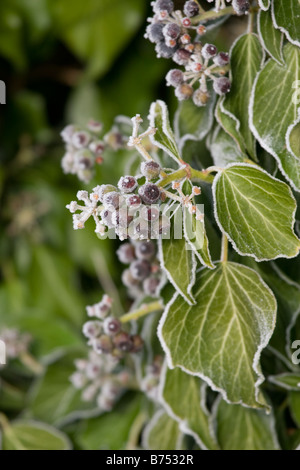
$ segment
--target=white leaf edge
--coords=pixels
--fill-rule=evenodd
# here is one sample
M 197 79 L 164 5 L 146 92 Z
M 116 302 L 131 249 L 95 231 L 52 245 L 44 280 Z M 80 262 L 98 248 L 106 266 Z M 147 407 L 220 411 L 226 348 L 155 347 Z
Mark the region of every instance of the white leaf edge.
M 213 199 L 214 211 L 214 216 L 217 223 L 222 233 L 226 235 L 228 239 L 231 243 L 236 252 L 242 256 L 249 256 L 253 258 L 258 262 L 274 260 L 281 258 L 291 259 L 297 257 L 299 253 L 299 250 L 296 255 L 292 256 L 279 255 L 274 258 L 259 258 L 255 255 L 250 253 L 245 253 L 241 251 L 237 248 L 236 244 L 227 232 L 225 231 L 220 222 L 217 211 L 216 188 L 217 183 L 221 176 L 224 171 L 230 168 L 239 166 L 244 167 L 253 168 L 264 173 L 268 176 L 275 181 L 280 183 L 285 184 L 289 191 L 290 195 L 295 201 L 295 208 L 293 214 L 291 229 L 293 232 L 296 218 L 297 205 L 293 194 L 291 188 L 287 184 L 273 176 L 263 169 L 254 165 L 246 163 L 240 162 L 242 163 L 231 163 L 224 168 L 223 171 L 219 171 L 215 177 L 212 186 Z
M 283 52 L 282 47 L 283 49 L 283 42 L 284 36 L 282 33 L 281 38 L 281 56 L 282 62 L 279 62 L 270 52 L 266 46 L 261 30 L 261 11 L 268 11 L 268 9 L 264 10 L 263 8 L 258 12 L 257 25 L 258 35 L 261 43 L 265 51 L 270 55 L 273 60 L 277 62 L 280 66 L 284 66 L 285 64 L 284 58 L 283 56 Z
M 158 422 L 163 414 L 168 414 L 165 410 L 165 409 L 162 408 L 155 412 L 155 413 L 147 424 L 143 431 L 142 436 L 142 447 L 146 450 L 152 450 L 149 445 L 149 437 L 151 432 L 153 428 Z M 176 447 L 180 449 L 181 445 L 182 444 L 184 435 L 183 434 L 179 434 Z M 169 414 L 168 416 L 172 418 Z M 179 430 L 181 430 L 180 427 Z
M 170 141 L 174 142 L 174 145 L 177 147 L 175 136 L 170 134 L 167 125 L 169 122 L 169 117 L 168 108 L 165 102 L 161 100 L 156 100 L 151 104 L 148 117 L 149 122 L 150 126 L 156 128 L 155 123 L 156 113 L 155 109 L 156 105 L 160 106 L 162 110 L 162 129 L 164 133 Z M 155 138 L 155 134 L 150 135 L 150 139 L 153 144 L 158 147 L 164 151 L 174 160 L 175 160 L 181 167 L 182 163 L 174 153 L 170 151 L 167 147 L 159 142 Z M 179 154 L 179 148 L 178 151 Z
M 269 9 L 270 5 L 270 0 L 268 0 L 268 4 L 267 7 L 265 7 L 262 1 L 263 0 L 258 0 L 259 5 L 262 10 L 267 11 Z
M 169 349 L 163 337 L 162 330 L 170 309 L 178 296 L 176 292 L 166 306 L 158 325 L 157 334 L 164 352 L 165 352 L 168 366 L 171 369 L 178 367 L 188 374 L 199 377 L 207 383 L 211 388 L 213 390 L 220 393 L 223 399 L 230 404 L 239 404 L 247 408 L 254 409 L 241 400 L 238 402 L 233 402 L 229 400 L 225 389 L 219 387 L 208 377 L 201 373 L 195 373 L 184 367 L 179 365 L 174 365 Z M 262 351 L 266 348 L 273 334 L 275 328 L 277 308 L 274 316 L 273 327 L 272 331 L 267 335 L 263 339 L 256 352 L 253 359 L 252 368 L 258 377 L 255 383 L 255 398 L 257 402 L 263 406 L 267 406 L 265 404 L 260 402 L 258 398 L 260 391 L 259 386 L 266 380 L 260 368 L 260 359 Z M 248 267 L 246 268 L 255 273 L 259 277 L 262 284 L 273 296 L 277 307 L 277 301 L 272 291 L 259 274 L 253 269 Z M 270 412 L 270 407 L 264 409 L 268 415 Z M 199 272 L 207 268 L 203 267 L 197 272 Z M 240 265 L 237 263 L 231 263 L 233 264 Z
M 279 29 L 282 33 L 283 32 L 289 41 L 290 42 L 295 45 L 299 47 L 300 47 L 300 41 L 299 41 L 292 39 L 289 33 L 285 28 L 278 25 L 275 15 L 274 6 L 274 2 L 272 2 L 271 7 L 271 12 L 272 18 L 275 28 Z
M 296 192 L 300 192 L 300 186 L 298 189 L 293 181 L 292 181 L 283 168 L 281 161 L 277 153 L 266 144 L 264 139 L 261 138 L 255 126 L 253 121 L 254 117 L 254 104 L 255 94 L 257 83 L 261 73 L 272 59 L 269 59 L 265 64 L 262 70 L 258 72 L 258 73 L 254 82 L 250 98 L 249 105 L 249 112 L 248 110 L 249 118 L 249 125 L 250 129 L 261 146 L 263 148 L 270 154 L 274 157 L 277 162 L 279 168 L 281 172 Z
M 159 401 L 162 405 L 169 416 L 179 423 L 179 429 L 185 434 L 192 436 L 196 442 L 201 448 L 203 450 L 209 450 L 197 433 L 190 429 L 187 421 L 181 418 L 173 412 L 171 407 L 165 400 L 163 396 L 163 392 L 165 384 L 166 376 L 168 369 L 167 361 L 164 361 L 161 373 L 159 386 L 158 393 L 158 397 Z M 212 440 L 214 440 L 217 446 L 216 437 L 214 433 L 211 414 L 208 412 L 205 401 L 205 390 L 207 385 L 204 381 L 201 387 L 204 393 L 201 393 L 201 397 L 200 406 L 208 419 L 209 429 Z

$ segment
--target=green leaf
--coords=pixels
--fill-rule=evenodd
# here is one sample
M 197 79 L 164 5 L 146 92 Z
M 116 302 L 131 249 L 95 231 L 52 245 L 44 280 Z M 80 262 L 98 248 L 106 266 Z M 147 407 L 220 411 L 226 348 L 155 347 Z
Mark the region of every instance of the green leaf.
M 57 33 L 68 46 L 72 52 L 80 58 L 88 63 L 88 75 L 93 78 L 101 75 L 107 71 L 115 59 L 125 47 L 142 22 L 145 4 L 139 0 L 128 0 L 126 3 L 121 0 L 87 0 L 84 2 L 70 2 L 70 0 L 51 0 L 47 3 L 52 16 L 53 26 Z
M 292 391 L 296 391 L 300 392 L 300 374 L 284 373 L 278 375 L 274 376 L 270 376 L 269 375 L 268 380 L 273 383 L 284 389 Z
M 180 208 L 173 216 L 172 228 L 170 238 L 166 239 L 161 237 L 158 241 L 159 252 L 159 256 L 162 268 L 165 272 L 169 280 L 175 288 L 185 300 L 188 304 L 193 304 L 194 300 L 192 295 L 191 290 L 195 282 L 196 265 L 195 256 L 193 252 L 188 245 L 182 233 L 182 220 Z M 176 239 L 175 236 L 180 236 L 181 238 Z M 176 230 L 176 227 L 181 228 L 181 230 Z
M 260 10 L 258 17 L 258 31 L 261 42 L 264 48 L 269 55 L 280 65 L 284 65 L 284 62 L 282 54 L 283 40 L 283 34 L 279 30 L 274 28 L 273 19 L 272 21 L 271 11 L 266 11 Z
M 294 44 L 299 47 L 300 45 L 300 32 L 299 25 L 300 9 L 300 5 L 299 0 L 284 0 L 284 2 L 281 0 L 273 0 L 272 5 L 272 14 L 275 25 L 275 27 L 279 28 L 286 36 L 288 40 Z
M 23 420 L 19 420 L 11 423 L 7 423 L 3 428 L 2 433 L 2 450 L 71 450 L 71 444 L 66 435 L 49 425 L 35 421 Z
M 246 164 L 231 164 L 217 175 L 213 184 L 213 190 L 215 205 L 215 215 L 221 230 L 226 233 L 238 253 L 254 257 L 258 261 L 274 259 L 280 257 L 291 258 L 297 256 L 300 248 L 300 241 L 293 232 L 293 228 L 295 220 L 296 203 L 291 190 L 287 184 L 271 176 L 263 170 L 255 166 Z
M 239 127 L 236 119 L 233 115 L 229 115 L 224 108 L 224 98 L 220 98 L 220 99 L 216 107 L 215 116 L 217 121 L 224 131 L 233 139 L 237 146 L 238 150 L 242 155 L 246 155 L 246 151 L 244 139 L 242 137 L 239 131 Z
M 186 434 L 193 436 L 199 446 L 204 449 L 217 449 L 216 439 L 212 432 L 209 414 L 205 407 L 205 384 L 198 378 L 187 374 L 177 367 L 171 370 L 165 366 L 162 372 L 160 386 L 162 403 L 169 415 L 178 422 L 182 431 Z
M 183 206 L 183 224 L 184 236 L 189 245 L 189 249 L 192 250 L 202 265 L 203 265 L 212 269 L 215 267 L 211 259 L 209 248 L 209 244 L 205 228 L 205 223 L 204 219 L 199 221 L 196 217 L 196 214 L 191 214 L 187 208 Z M 191 194 L 192 188 L 191 183 L 187 181 L 183 187 L 183 192 L 186 194 Z M 194 198 L 192 203 L 195 204 Z M 200 207 L 197 208 L 201 211 Z
M 250 114 L 250 126 L 252 131 L 262 147 L 272 155 L 277 161 L 282 172 L 297 191 L 300 191 L 300 154 L 295 159 L 295 155 L 289 151 L 286 139 L 288 132 L 298 121 L 298 111 L 299 103 L 297 95 L 299 89 L 300 69 L 300 49 L 288 43 L 283 50 L 284 58 L 287 65 L 281 66 L 273 60 L 269 60 L 257 76 L 253 89 L 249 110 Z
M 98 415 L 100 411 L 94 402 L 85 402 L 81 400 L 82 391 L 76 390 L 70 381 L 70 376 L 75 372 L 74 359 L 81 357 L 82 353 L 80 351 L 76 354 L 72 353 L 60 359 L 56 362 L 48 366 L 44 376 L 39 379 L 31 391 L 30 396 L 31 399 L 28 411 L 31 417 L 42 420 L 59 427 L 76 419 Z
M 188 373 L 198 376 L 207 382 L 214 390 L 220 391 L 225 399 L 233 403 L 241 403 L 254 408 L 268 407 L 258 387 L 264 380 L 259 363 L 261 351 L 266 347 L 274 330 L 276 315 L 276 301 L 274 295 L 256 272 L 244 266 L 234 263 L 221 263 L 213 271 L 201 269 L 197 276 L 196 283 L 197 289 L 194 294 L 197 305 L 188 307 L 179 296 L 175 295 L 163 314 L 158 330 L 159 336 L 168 359 L 168 365 L 172 368 L 179 366 Z
M 259 5 L 262 10 L 268 10 L 268 9 L 270 6 L 270 0 L 258 0 Z
M 143 438 L 143 447 L 148 450 L 178 450 L 182 449 L 182 444 L 183 436 L 179 428 L 178 423 L 174 420 L 163 410 L 158 410 L 154 415 L 151 420 L 146 427 L 144 431 Z
M 272 414 L 268 415 L 262 411 L 249 409 L 239 405 L 228 405 L 224 400 L 219 400 L 215 411 L 216 415 L 217 432 L 218 440 L 222 450 L 279 450 L 279 446 L 275 430 L 275 423 Z
M 195 106 L 192 100 L 188 100 L 180 102 L 175 116 L 174 125 L 176 135 L 179 143 L 178 145 L 181 152 L 187 140 L 202 140 L 211 129 L 213 122 L 213 112 L 215 104 L 215 94 L 213 94 L 207 105 L 202 107 Z
M 225 97 L 222 105 L 223 111 L 231 117 L 235 122 L 236 132 L 240 133 L 240 139 L 243 139 L 245 147 L 252 158 L 256 159 L 256 142 L 249 128 L 248 111 L 249 107 L 249 103 L 252 87 L 256 76 L 261 67 L 264 57 L 263 49 L 257 36 L 251 33 L 240 36 L 232 47 L 230 57 L 232 80 L 232 87 L 230 93 Z
M 151 104 L 149 115 L 149 120 L 150 126 L 156 128 L 157 130 L 155 134 L 150 136 L 152 143 L 160 148 L 164 151 L 171 157 L 179 164 L 181 164 L 181 157 L 171 125 L 170 125 L 168 109 L 166 103 L 160 100 L 158 100 Z
M 298 392 L 291 392 L 289 395 L 289 399 L 291 411 L 292 416 L 295 422 L 300 429 L 300 393 Z
M 77 438 L 78 443 L 83 450 L 120 450 L 125 449 L 130 433 L 132 427 L 134 422 L 138 417 L 141 410 L 141 398 L 138 394 L 137 396 L 131 395 L 124 398 L 122 400 L 110 413 L 106 413 L 98 417 L 84 421 L 82 425 L 83 429 L 78 433 Z
M 209 136 L 206 143 L 209 150 L 212 156 L 215 166 L 223 168 L 230 163 L 237 162 L 243 162 L 247 155 L 241 152 L 236 142 L 221 126 L 217 125 Z

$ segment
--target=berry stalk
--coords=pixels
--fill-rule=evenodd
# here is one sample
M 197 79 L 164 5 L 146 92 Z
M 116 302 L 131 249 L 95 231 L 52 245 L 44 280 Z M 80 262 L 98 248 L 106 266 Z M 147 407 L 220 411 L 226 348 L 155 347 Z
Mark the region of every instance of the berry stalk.
M 129 322 L 129 321 L 133 320 L 137 320 L 137 319 L 147 315 L 147 314 L 162 310 L 165 308 L 164 307 L 161 301 L 156 301 L 142 306 L 141 308 L 128 313 L 120 317 L 119 320 L 123 323 Z

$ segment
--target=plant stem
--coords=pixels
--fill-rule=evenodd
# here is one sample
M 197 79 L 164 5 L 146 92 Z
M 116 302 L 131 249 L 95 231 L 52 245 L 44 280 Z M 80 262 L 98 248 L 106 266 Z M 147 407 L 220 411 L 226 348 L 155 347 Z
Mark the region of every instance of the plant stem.
M 222 244 L 221 261 L 222 263 L 226 263 L 228 259 L 228 240 L 227 236 L 223 233 L 222 238 Z
M 126 446 L 126 450 L 135 450 L 137 449 L 140 436 L 142 429 L 144 426 L 148 418 L 147 414 L 144 412 L 140 412 L 134 421 L 131 427 L 131 428 L 128 441 Z
M 192 18 L 192 22 L 193 24 L 197 24 L 204 21 L 221 17 L 227 15 L 236 15 L 236 13 L 233 7 L 227 7 L 217 12 L 213 10 L 210 10 L 204 13 L 199 15 Z
M 163 310 L 163 305 L 160 301 L 156 301 L 154 302 L 150 302 L 152 303 L 142 305 L 141 308 L 130 312 L 120 317 L 119 319 L 123 324 L 132 320 L 136 320 L 139 318 L 151 313 L 158 311 Z
M 164 187 L 175 181 L 188 177 L 190 179 L 195 179 L 203 181 L 208 183 L 212 183 L 214 178 L 212 175 L 211 175 L 205 170 L 202 171 L 191 168 L 188 164 L 185 167 L 178 170 L 170 174 L 169 174 L 158 183 L 159 188 L 160 187 Z
M 32 372 L 36 375 L 40 375 L 44 370 L 44 368 L 32 355 L 27 352 L 25 352 L 21 354 L 20 359 L 23 364 Z

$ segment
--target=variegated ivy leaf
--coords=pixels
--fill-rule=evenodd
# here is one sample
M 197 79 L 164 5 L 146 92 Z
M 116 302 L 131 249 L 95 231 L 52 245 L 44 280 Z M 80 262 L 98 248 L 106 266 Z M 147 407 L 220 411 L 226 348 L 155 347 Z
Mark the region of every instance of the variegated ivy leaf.
M 180 151 L 182 151 L 186 141 L 191 140 L 202 140 L 211 129 L 213 122 L 213 112 L 215 104 L 215 94 L 213 93 L 207 105 L 202 107 L 198 107 L 190 100 L 180 102 L 175 116 L 174 125 L 175 133 L 177 138 Z
M 284 65 L 284 62 L 282 54 L 283 40 L 283 34 L 279 30 L 274 28 L 274 26 L 270 10 L 266 11 L 260 10 L 258 17 L 258 29 L 259 37 L 264 48 L 269 55 L 277 62 L 281 65 Z
M 185 238 L 188 243 L 189 247 L 194 253 L 201 264 L 212 269 L 215 267 L 211 259 L 209 248 L 209 244 L 206 232 L 205 227 L 204 213 L 202 213 L 204 219 L 199 219 L 195 213 L 191 213 L 187 207 L 183 207 L 183 229 Z M 192 188 L 192 184 L 188 180 L 183 186 L 183 192 L 186 194 L 191 194 Z M 201 211 L 201 207 L 198 207 L 199 212 Z M 193 205 L 195 202 L 193 199 Z
M 218 400 L 215 411 L 217 434 L 219 443 L 222 450 L 279 450 L 279 446 L 276 434 L 275 423 L 273 416 L 262 411 L 250 409 L 239 405 L 228 405 L 224 400 Z
M 272 14 L 275 25 L 275 27 L 279 28 L 286 36 L 288 40 L 294 44 L 299 47 L 300 45 L 300 30 L 299 26 L 300 10 L 300 5 L 299 0 L 273 0 L 272 5 Z
M 258 3 L 261 9 L 266 11 L 267 10 L 269 9 L 270 5 L 270 0 L 258 0 Z
M 158 101 L 152 103 L 150 110 L 148 119 L 149 119 L 150 126 L 156 128 L 157 130 L 155 134 L 150 136 L 152 143 L 163 150 L 170 156 L 179 164 L 181 164 L 180 160 L 181 158 L 174 134 L 170 125 L 168 109 L 166 103 L 160 100 L 156 100 Z
M 184 298 L 187 303 L 192 304 L 194 303 L 194 299 L 192 295 L 191 290 L 195 282 L 196 264 L 195 255 L 188 245 L 182 233 L 182 212 L 180 208 L 173 216 L 172 223 L 172 229 L 170 234 L 170 238 L 165 239 L 161 237 L 158 242 L 159 252 L 159 256 L 162 268 L 165 272 L 169 280 L 179 294 Z
M 237 162 L 243 162 L 247 155 L 240 152 L 239 148 L 234 140 L 221 126 L 217 125 L 207 139 L 206 144 L 210 152 L 214 162 L 215 166 L 223 168 L 230 163 Z
M 274 376 L 269 376 L 268 380 L 273 383 L 279 386 L 280 387 L 290 391 L 296 391 L 300 392 L 300 374 L 284 373 Z
M 253 132 L 262 147 L 270 153 L 277 160 L 280 169 L 296 190 L 300 192 L 300 154 L 294 155 L 289 149 L 289 142 L 287 142 L 287 138 L 293 142 L 299 138 L 299 126 L 295 128 L 296 135 L 291 133 L 292 129 L 298 121 L 300 78 L 300 49 L 288 43 L 283 50 L 284 58 L 286 65 L 281 66 L 273 60 L 269 60 L 259 74 L 253 87 L 249 111 L 250 111 L 250 125 Z M 292 144 L 294 151 L 297 151 L 297 146 Z
M 182 298 L 176 294 L 165 310 L 159 325 L 158 332 L 162 345 L 167 355 L 169 368 L 180 367 L 187 372 L 203 379 L 215 390 L 220 391 L 224 399 L 232 403 L 240 403 L 253 408 L 269 407 L 258 387 L 264 380 L 259 363 L 261 352 L 267 345 L 273 332 L 276 319 L 276 301 L 272 292 L 255 271 L 239 264 L 229 262 L 218 264 L 215 270 L 201 269 L 197 275 L 194 292 L 196 306 L 187 306 Z
M 179 450 L 183 448 L 183 435 L 179 428 L 178 422 L 173 419 L 163 410 L 158 410 L 154 415 L 150 421 L 147 425 L 144 431 L 142 441 L 144 448 L 148 450 Z
M 219 124 L 223 129 L 235 142 L 237 146 L 240 153 L 245 154 L 246 152 L 245 143 L 237 127 L 237 121 L 235 117 L 229 114 L 225 111 L 223 106 L 224 98 L 221 98 L 218 103 L 216 107 L 215 115 L 216 119 Z
M 240 254 L 254 257 L 258 261 L 275 259 L 279 257 L 291 258 L 298 255 L 300 248 L 300 241 L 294 233 L 293 228 L 295 221 L 296 202 L 289 186 L 283 182 L 271 176 L 263 170 L 253 165 L 242 163 L 238 164 L 231 164 L 217 175 L 213 184 L 213 191 L 215 206 L 215 216 L 221 230 L 226 233 L 234 247 Z
M 225 96 L 222 106 L 224 112 L 230 116 L 235 122 L 236 131 L 244 142 L 245 147 L 247 151 L 252 158 L 256 158 L 256 142 L 249 128 L 248 115 L 249 103 L 251 92 L 255 78 L 262 65 L 264 57 L 264 51 L 257 36 L 251 33 L 240 36 L 232 46 L 230 54 L 230 58 L 232 81 L 232 85 L 230 93 Z
M 179 423 L 181 429 L 185 434 L 192 435 L 199 446 L 203 449 L 208 449 L 212 450 L 218 448 L 210 421 L 210 417 L 205 405 L 205 393 L 206 385 L 198 378 L 186 373 L 179 368 L 169 369 L 165 363 L 161 376 L 160 390 L 162 402 L 168 414 Z

